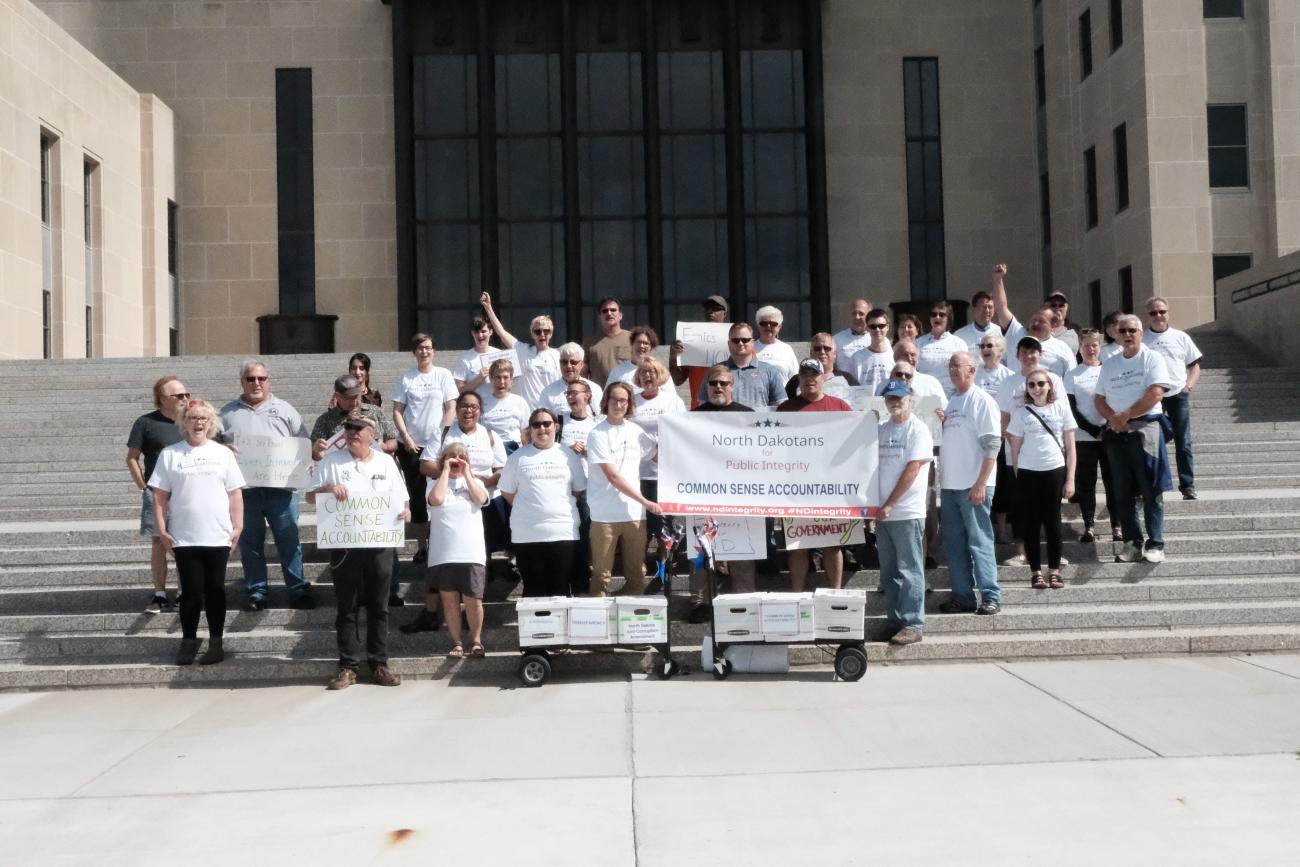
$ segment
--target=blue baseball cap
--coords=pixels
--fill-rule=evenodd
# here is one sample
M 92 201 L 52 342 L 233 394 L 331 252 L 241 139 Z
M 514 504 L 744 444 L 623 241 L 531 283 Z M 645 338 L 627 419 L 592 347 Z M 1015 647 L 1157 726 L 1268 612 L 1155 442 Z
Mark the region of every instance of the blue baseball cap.
M 909 396 L 913 393 L 911 387 L 901 380 L 890 380 L 881 395 L 885 397 L 905 397 Z

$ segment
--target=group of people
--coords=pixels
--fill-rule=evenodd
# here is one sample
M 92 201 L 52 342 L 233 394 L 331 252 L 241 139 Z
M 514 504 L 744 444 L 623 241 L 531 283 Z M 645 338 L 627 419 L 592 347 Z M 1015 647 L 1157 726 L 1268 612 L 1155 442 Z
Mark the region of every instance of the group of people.
M 293 406 L 273 395 L 266 362 L 247 360 L 240 370 L 241 395 L 219 409 L 192 396 L 175 376 L 154 384 L 155 411 L 138 418 L 128 440 L 128 466 L 142 494 L 141 534 L 151 538 L 153 591 L 146 612 L 172 610 L 165 584 L 168 552 L 176 562 L 182 637 L 177 664 L 221 662 L 227 557 L 238 545 L 250 612 L 267 606 L 266 530 L 273 535 L 291 607 L 310 610 L 317 604 L 303 573 L 296 489 L 245 485 L 237 451 L 241 436 L 308 438 L 314 464 L 307 497 L 391 494 L 401 502 L 429 582 L 424 608 L 401 629 L 411 633 L 448 628 L 452 657 L 483 657 L 483 599 L 490 556 L 501 551 L 518 571 L 524 596 L 608 594 L 617 559 L 623 568 L 622 594 L 647 589 L 646 558 L 659 543 L 663 517 L 657 501 L 657 434 L 660 415 L 690 411 L 846 412 L 853 386 L 883 396 L 887 414 L 879 429 L 880 500 L 875 537 L 893 644 L 911 644 L 923 636 L 925 569 L 935 566 L 940 535 L 953 590 L 943 612 L 996 614 L 1000 606 L 994 526 L 1010 528 L 1035 588 L 1062 587 L 1061 501 L 1075 499 L 1084 515 L 1083 543 L 1095 542 L 1096 478 L 1102 476 L 1114 540 L 1123 540 L 1122 561 L 1163 559 L 1162 492 L 1170 488 L 1165 429 L 1176 444 L 1179 488 L 1194 499 L 1189 395 L 1199 375 L 1200 353 L 1186 334 L 1169 327 L 1169 304 L 1160 297 L 1147 302 L 1148 329 L 1135 314 L 1110 314 L 1103 332 L 1072 325 L 1066 296 L 1056 292 L 1022 324 L 1010 313 L 1001 264 L 988 291 L 971 298 L 971 323 L 952 332 L 952 307 L 942 300 L 930 306 L 928 324 L 855 300 L 847 329 L 813 334 L 804 359 L 780 339 L 782 312 L 768 305 L 756 311 L 757 328 L 731 317 L 727 299 L 712 295 L 702 302 L 704 320 L 728 323 L 726 352 L 709 365 L 682 365 L 682 343 L 671 344 L 666 366 L 654 356 L 660 339 L 650 327 L 623 328 L 619 300 L 605 297 L 597 306 L 600 336 L 587 347 L 572 342 L 553 347 L 554 323 L 544 314 L 530 321 L 530 342 L 505 329 L 486 292 L 470 325 L 471 346 L 449 371 L 434 364 L 434 340 L 421 332 L 410 340 L 415 364 L 397 378 L 386 413 L 365 353 L 356 353 L 310 432 Z M 358 609 L 367 610 L 366 658 L 375 684 L 397 685 L 386 651 L 388 609 L 405 604 L 397 589 L 397 549 L 351 548 L 330 550 L 340 667 L 328 686 L 337 690 L 356 683 L 361 662 Z M 708 578 L 736 593 L 754 589 L 756 563 L 734 560 L 693 576 L 691 621 L 709 618 Z M 812 551 L 788 551 L 791 588 L 802 591 L 814 564 Z M 827 585 L 842 585 L 844 552 L 831 547 L 819 551 Z M 201 657 L 197 627 L 205 610 L 209 645 Z M 937 443 L 922 409 L 942 420 Z

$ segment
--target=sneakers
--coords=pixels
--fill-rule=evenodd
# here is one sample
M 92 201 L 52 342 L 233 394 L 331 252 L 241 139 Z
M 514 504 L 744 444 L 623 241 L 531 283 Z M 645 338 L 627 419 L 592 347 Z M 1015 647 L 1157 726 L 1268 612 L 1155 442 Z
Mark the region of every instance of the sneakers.
M 208 647 L 207 649 L 199 660 L 199 665 L 210 665 L 219 663 L 224 660 L 223 639 L 220 637 L 209 638 Z
M 340 668 L 328 683 L 326 688 L 329 690 L 340 690 L 345 689 L 357 683 L 357 674 L 353 669 L 347 668 Z
M 182 641 L 175 662 L 177 666 L 183 667 L 192 665 L 197 655 L 201 644 L 201 640 L 197 638 L 191 639 L 182 639 Z
M 423 632 L 433 632 L 438 630 L 439 626 L 437 613 L 429 611 L 426 607 L 415 618 L 400 627 L 400 631 L 406 634 L 413 634 Z
M 388 687 L 392 687 L 399 686 L 402 681 L 401 676 L 393 672 L 386 664 L 379 666 L 372 671 L 372 680 L 376 685 Z
M 388 601 L 388 607 L 393 608 L 401 608 L 405 606 L 405 600 L 400 594 L 390 594 Z
M 976 606 L 963 604 L 954 599 L 950 599 L 940 604 L 938 609 L 941 613 L 950 614 L 968 614 L 976 612 Z
M 314 597 L 308 592 L 304 591 L 290 602 L 290 608 L 298 610 L 312 610 L 317 607 L 317 603 Z
M 1116 555 L 1115 562 L 1120 563 L 1135 563 L 1142 560 L 1142 553 L 1136 544 L 1126 541 L 1120 553 Z
M 1147 563 L 1154 564 L 1161 563 L 1164 559 L 1164 553 L 1162 549 L 1152 546 L 1148 546 L 1144 551 L 1142 557 Z
M 1181 493 L 1184 500 L 1197 500 L 1198 498 L 1197 492 L 1194 486 L 1182 489 Z
M 997 615 L 1000 611 L 1000 603 L 988 601 L 979 605 L 975 612 L 978 615 Z
M 916 643 L 922 641 L 922 634 L 919 629 L 912 627 L 905 627 L 889 639 L 889 644 L 897 646 L 903 646 Z
M 251 612 L 266 610 L 266 602 L 264 597 L 260 596 L 253 596 L 246 601 L 242 607 L 242 611 Z
M 145 614 L 156 614 L 173 611 L 175 607 L 165 594 L 154 594 L 144 610 Z

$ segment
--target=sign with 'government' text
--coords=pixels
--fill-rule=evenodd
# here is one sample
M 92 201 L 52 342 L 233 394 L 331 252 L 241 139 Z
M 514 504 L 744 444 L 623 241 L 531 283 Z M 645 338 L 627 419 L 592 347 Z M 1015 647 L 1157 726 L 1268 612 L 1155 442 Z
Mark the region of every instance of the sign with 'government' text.
M 749 515 L 792 517 L 868 517 L 877 504 L 877 419 L 873 413 L 853 412 L 771 413 L 689 413 L 661 415 L 659 422 L 659 503 L 666 514 Z

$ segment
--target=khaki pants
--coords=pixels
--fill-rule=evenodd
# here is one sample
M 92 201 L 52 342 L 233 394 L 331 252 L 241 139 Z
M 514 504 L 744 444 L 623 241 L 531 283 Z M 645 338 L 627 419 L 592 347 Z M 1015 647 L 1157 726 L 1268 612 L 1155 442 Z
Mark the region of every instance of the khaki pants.
M 612 523 L 592 521 L 590 530 L 592 575 L 589 596 L 602 598 L 607 593 L 614 562 L 616 548 L 621 541 L 623 569 L 626 581 L 622 592 L 628 594 L 640 593 L 647 583 L 644 568 L 646 545 L 645 522 L 641 520 Z
M 729 561 L 719 564 L 719 572 L 714 574 L 715 588 L 722 593 L 720 585 L 725 578 L 726 593 L 753 593 L 756 588 L 756 567 L 754 561 Z M 693 571 L 691 577 L 691 600 L 694 605 L 704 604 L 710 601 L 707 596 L 708 586 L 708 577 L 707 570 Z

